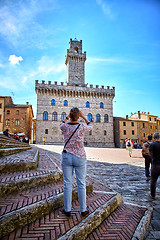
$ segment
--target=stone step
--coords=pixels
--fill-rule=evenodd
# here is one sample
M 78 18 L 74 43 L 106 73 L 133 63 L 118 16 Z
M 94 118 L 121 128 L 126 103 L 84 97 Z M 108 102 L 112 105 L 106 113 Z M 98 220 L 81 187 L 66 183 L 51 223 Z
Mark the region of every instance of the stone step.
M 11 194 L 0 199 L 0 207 L 1 211 L 0 222 L 1 240 L 17 240 L 21 239 L 24 240 L 33 239 L 31 240 L 74 239 L 82 240 L 88 238 L 88 240 L 99 239 L 121 239 L 130 240 L 143 239 L 146 231 L 145 226 L 150 223 L 151 212 L 144 207 L 133 206 L 122 203 L 122 199 L 120 195 L 111 191 L 105 186 L 94 179 L 87 177 L 88 185 L 93 185 L 94 190 L 92 193 L 92 186 L 87 196 L 87 204 L 91 213 L 88 216 L 82 217 L 79 211 L 79 204 L 77 200 L 73 201 L 71 217 L 66 217 L 62 212 L 63 200 L 62 196 L 63 188 L 63 182 L 60 181 L 33 188 L 15 194 Z M 60 156 L 39 148 L 39 163 L 37 171 L 42 169 L 47 171 L 51 171 L 55 170 L 60 172 L 61 168 L 60 160 Z M 73 186 L 74 190 L 73 199 L 77 199 L 77 195 L 75 179 Z M 2 180 L 7 183 L 7 177 Z M 56 209 L 52 208 L 50 206 L 56 206 Z M 26 208 L 26 218 L 25 215 L 25 211 L 22 210 Z M 8 179 L 11 180 L 11 174 Z M 24 222 L 28 219 L 26 223 Z M 14 176 L 13 179 L 15 181 Z
M 79 205 L 77 200 L 73 201 L 71 215 L 71 217 L 66 217 L 62 212 L 63 207 L 58 208 L 55 210 L 53 210 L 48 214 L 43 217 L 32 222 L 14 231 L 7 236 L 3 237 L 2 240 L 11 239 L 21 239 L 25 240 L 30 239 L 45 239 L 43 240 L 52 239 L 66 240 L 70 239 L 85 240 L 96 228 L 101 226 L 101 224 L 109 218 L 112 218 L 112 214 L 119 206 L 123 208 L 121 196 L 119 194 L 103 192 L 92 192 L 87 194 L 87 202 L 90 212 L 88 216 L 82 217 L 79 210 Z M 130 209 L 126 207 L 125 210 L 126 215 L 125 220 L 125 224 L 123 224 L 125 232 L 128 224 L 128 220 L 133 223 L 133 228 L 128 230 L 133 235 L 145 211 L 141 211 L 135 208 L 131 213 Z M 105 238 L 104 236 L 101 238 L 88 238 L 91 239 L 123 239 L 128 240 L 132 238 L 118 238 L 118 234 L 116 238 Z M 111 226 L 110 219 L 107 227 L 111 227 L 111 231 L 117 229 L 117 222 Z M 123 219 L 121 219 L 121 213 L 117 214 L 118 219 L 123 223 Z
M 16 143 L 12 143 L 8 142 L 10 143 L 0 143 L 0 149 L 10 148 L 21 147 L 29 147 L 29 145 L 27 144 L 21 144 L 17 143 L 16 145 Z
M 18 153 L 7 156 L 0 157 L 0 173 L 8 172 L 12 172 L 24 170 L 32 169 L 37 167 L 38 163 L 38 150 L 32 149 L 30 147 L 25 149 L 24 148 L 15 149 L 16 152 L 16 150 L 20 151 L 24 151 L 23 152 Z M 6 149 L 2 151 L 7 151 L 7 149 Z M 14 149 L 11 149 L 11 153 L 12 151 Z M 1 152 L 1 148 L 0 150 Z M 25 151 L 23 150 L 27 150 Z
M 29 171 L 17 172 L 13 173 L 1 174 L 0 179 L 0 196 L 6 196 L 12 193 L 21 192 L 27 189 L 29 189 L 35 187 L 42 186 L 46 184 L 53 183 L 62 180 L 62 172 L 58 172 L 57 170 L 33 170 L 35 171 L 31 170 Z
M 30 145 L 28 143 L 22 142 L 14 139 L 1 134 L 0 135 L 0 143 L 10 143 L 17 144 L 22 145 L 20 144 L 25 145 Z
M 21 152 L 21 151 L 25 151 L 29 149 L 31 149 L 31 147 L 30 146 L 26 147 L 21 146 L 23 147 L 21 147 L 17 146 L 19 147 L 9 148 L 4 148 L 0 149 L 0 157 L 6 156 Z
M 0 225 L 1 226 L 0 231 L 0 238 L 8 234 L 14 230 L 25 225 L 26 224 L 30 223 L 48 214 L 54 210 L 63 206 L 63 195 L 62 191 L 63 187 L 63 183 L 61 181 L 60 183 L 52 185 L 52 192 L 50 187 L 50 192 L 49 192 L 45 194 L 41 192 L 40 191 L 38 196 L 35 189 L 34 196 L 33 198 L 33 190 L 31 190 L 32 194 L 30 194 L 31 197 L 29 198 L 27 203 L 26 197 L 27 199 L 27 194 L 22 193 L 20 197 L 19 195 L 18 197 L 19 198 L 16 204 L 15 200 L 15 196 L 10 197 L 9 201 L 9 197 L 4 200 L 4 206 L 7 202 L 11 201 L 3 215 L 3 211 L 4 209 L 3 207 L 1 208 Z M 73 191 L 72 196 L 73 200 L 77 200 L 78 199 L 78 195 L 77 188 L 74 188 Z M 93 191 L 93 187 L 91 184 L 87 184 L 86 188 L 86 192 L 89 193 Z M 3 202 L 1 202 L 1 207 L 3 204 Z M 23 204 L 25 201 L 25 205 Z

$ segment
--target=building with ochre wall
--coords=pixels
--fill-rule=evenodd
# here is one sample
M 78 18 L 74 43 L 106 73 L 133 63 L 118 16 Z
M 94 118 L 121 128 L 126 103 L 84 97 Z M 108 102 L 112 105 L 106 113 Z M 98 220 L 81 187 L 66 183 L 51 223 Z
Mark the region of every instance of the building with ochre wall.
M 123 146 L 121 145 L 125 143 L 126 138 L 129 138 L 138 143 L 142 146 L 143 143 L 148 140 L 148 135 L 152 135 L 153 136 L 155 132 L 160 132 L 160 120 L 157 116 L 153 115 L 152 115 L 148 112 L 141 112 L 139 111 L 133 114 L 132 112 L 130 118 L 128 115 L 124 118 L 120 117 L 114 117 L 114 134 L 115 146 L 118 147 Z
M 28 138 L 30 141 L 31 142 L 33 141 L 32 136 L 33 136 L 32 131 L 32 126 L 33 116 L 34 118 L 32 106 L 28 102 L 25 104 L 14 104 L 11 97 L 9 97 L 9 98 L 5 98 L 4 113 L 3 130 L 4 130 L 8 129 L 10 133 L 14 134 L 15 133 L 24 133 L 24 136 Z M 9 101 L 7 101 L 7 99 L 11 100 Z
M 4 131 L 5 121 L 5 106 L 7 106 L 9 104 L 13 104 L 12 98 L 9 96 L 0 96 L 0 132 L 3 132 Z
M 69 49 L 67 49 L 67 54 L 65 58 L 65 62 L 67 69 L 67 80 L 65 84 L 62 81 L 59 85 L 56 81 L 53 84 L 51 81 L 45 82 L 43 79 L 40 83 L 37 79 L 35 82 L 35 87 L 37 95 L 37 107 L 36 130 L 36 142 L 41 144 L 45 136 L 46 143 L 63 144 L 63 135 L 59 127 L 60 123 L 64 120 L 69 113 L 70 109 L 74 107 L 78 107 L 88 119 L 90 121 L 93 123 L 93 130 L 85 135 L 85 139 L 89 146 L 106 147 L 114 147 L 113 132 L 113 99 L 115 95 L 115 88 L 106 87 L 102 86 L 100 88 L 97 84 L 94 88 L 93 85 L 88 86 L 85 82 L 85 70 L 86 52 L 82 53 L 82 41 L 74 40 L 70 39 L 69 45 Z M 81 118 L 80 120 L 82 123 L 83 121 Z

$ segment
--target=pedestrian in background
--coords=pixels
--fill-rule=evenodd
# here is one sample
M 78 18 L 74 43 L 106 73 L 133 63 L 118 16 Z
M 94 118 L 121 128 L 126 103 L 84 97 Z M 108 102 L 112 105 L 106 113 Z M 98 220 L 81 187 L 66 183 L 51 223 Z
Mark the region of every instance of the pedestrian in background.
M 64 190 L 64 208 L 62 212 L 68 217 L 71 215 L 72 199 L 72 188 L 73 174 L 75 169 L 76 178 L 78 189 L 78 195 L 80 207 L 81 215 L 84 216 L 88 214 L 89 210 L 86 204 L 86 154 L 84 148 L 84 133 L 92 130 L 92 126 L 90 122 L 89 122 L 78 108 L 72 108 L 69 115 L 66 118 L 60 125 L 60 129 L 61 129 L 64 135 L 64 141 L 65 145 L 62 154 L 62 168 L 63 172 Z M 86 124 L 78 124 L 78 120 L 80 116 L 84 120 Z M 67 122 L 70 117 L 70 121 L 68 124 Z
M 152 142 L 152 135 L 149 135 L 148 137 L 148 141 L 143 144 L 142 149 L 142 155 L 145 159 L 145 175 L 147 179 L 147 181 L 150 180 L 150 167 L 152 158 L 151 153 L 149 150 L 149 147 Z
M 131 158 L 132 154 L 132 147 L 133 145 L 131 140 L 129 138 L 126 142 L 126 147 L 128 150 L 129 155 Z
M 151 143 L 149 147 L 149 149 L 151 153 L 152 158 L 151 171 L 151 198 L 153 198 L 154 200 L 156 193 L 156 186 L 157 180 L 160 175 L 160 135 L 157 131 L 155 134 L 154 132 L 154 142 Z

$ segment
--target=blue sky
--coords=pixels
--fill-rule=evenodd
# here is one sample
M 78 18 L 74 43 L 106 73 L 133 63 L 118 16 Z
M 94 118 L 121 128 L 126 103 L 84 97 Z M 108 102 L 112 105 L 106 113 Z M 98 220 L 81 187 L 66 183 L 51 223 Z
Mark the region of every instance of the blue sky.
M 87 59 L 85 67 L 86 73 L 86 83 L 96 85 L 115 86 L 116 94 L 114 99 L 113 112 L 114 116 L 121 116 L 130 115 L 131 112 L 143 111 L 160 117 L 159 97 L 160 87 L 160 0 L 83 0 L 79 1 L 67 0 L 0 0 L 0 96 L 12 96 L 15 104 L 24 104 L 28 101 L 32 105 L 36 113 L 36 106 L 35 80 L 57 81 L 58 83 L 66 81 L 66 74 L 65 57 L 69 44 L 70 38 L 74 39 L 75 37 L 83 42 L 83 51 L 87 51 Z

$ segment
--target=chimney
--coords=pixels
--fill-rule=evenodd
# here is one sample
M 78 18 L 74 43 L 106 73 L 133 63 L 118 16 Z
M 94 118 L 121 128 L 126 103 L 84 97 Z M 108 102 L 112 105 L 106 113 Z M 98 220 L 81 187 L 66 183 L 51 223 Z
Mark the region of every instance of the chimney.
M 26 105 L 29 105 L 29 102 L 26 102 Z
M 128 115 L 126 115 L 126 119 L 128 119 Z
M 140 119 L 141 118 L 140 113 L 140 111 L 138 111 L 138 119 Z

